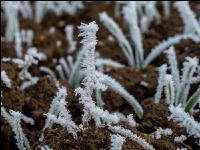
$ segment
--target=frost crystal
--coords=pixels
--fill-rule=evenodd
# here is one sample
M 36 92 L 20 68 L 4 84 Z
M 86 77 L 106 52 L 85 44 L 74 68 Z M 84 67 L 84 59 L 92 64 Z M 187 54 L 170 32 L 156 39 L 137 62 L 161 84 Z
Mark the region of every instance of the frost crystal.
M 67 128 L 68 132 L 72 134 L 74 138 L 77 138 L 77 131 L 79 130 L 78 127 L 72 120 L 70 112 L 66 109 L 66 105 L 67 105 L 65 100 L 67 95 L 67 91 L 65 87 L 58 87 L 58 91 L 55 98 L 53 99 L 51 104 L 50 107 L 49 112 L 46 114 L 47 118 L 45 122 L 45 127 L 44 125 L 43 131 L 47 128 L 52 126 L 55 123 L 60 125 L 66 128 Z M 39 139 L 42 140 L 42 139 L 43 138 Z
M 109 150 L 122 150 L 122 147 L 125 140 L 126 139 L 118 134 L 114 135 L 112 133 L 111 138 L 111 149 Z
M 103 12 L 99 14 L 100 18 L 100 20 L 103 24 L 113 35 L 117 40 L 119 42 L 120 46 L 121 47 L 124 54 L 128 60 L 129 65 L 133 67 L 135 66 L 134 62 L 134 58 L 133 54 L 132 49 L 128 41 L 120 28 L 112 18 L 108 16 L 106 12 Z
M 167 136 L 168 135 L 172 135 L 173 131 L 169 128 L 163 129 L 160 127 L 159 127 L 154 134 L 155 134 L 155 138 L 158 139 L 160 139 L 162 135 Z
M 101 90 L 105 91 L 106 87 L 105 85 L 100 83 L 98 77 L 96 76 L 95 61 L 95 47 L 97 42 L 96 37 L 96 32 L 98 31 L 98 27 L 95 22 L 92 22 L 87 25 L 88 24 L 82 24 L 79 28 L 81 32 L 81 33 L 78 35 L 83 37 L 81 43 L 83 43 L 83 48 L 86 53 L 85 54 L 85 58 L 81 64 L 82 68 L 82 73 L 83 73 L 85 77 L 84 76 L 83 82 L 84 88 L 78 87 L 75 91 L 76 95 L 80 95 L 79 100 L 84 106 L 84 114 L 82 119 L 83 123 L 87 123 L 91 118 L 93 118 L 97 127 L 101 126 L 101 120 L 105 123 L 109 124 L 113 123 L 117 123 L 119 122 L 119 118 L 115 115 L 110 114 L 109 112 L 97 107 L 92 99 L 92 94 L 94 90 Z
M 154 47 L 148 55 L 144 62 L 144 67 L 143 65 L 144 69 L 146 67 L 159 55 L 167 48 L 178 43 L 179 42 L 184 39 L 190 39 L 197 43 L 200 41 L 200 38 L 196 36 L 192 35 L 186 35 L 182 34 L 184 35 L 176 35 L 172 37 L 170 37 L 166 40 L 164 40 Z
M 191 9 L 189 5 L 189 2 L 185 1 L 178 1 L 180 2 L 175 2 L 174 6 L 176 7 L 180 14 L 183 20 L 185 26 L 184 31 L 185 34 L 197 34 L 199 37 L 200 39 L 200 25 L 197 20 L 196 17 L 196 16 L 192 10 Z
M 20 123 L 21 125 L 21 120 L 23 120 L 23 121 L 32 125 L 34 124 L 34 120 L 33 119 L 26 116 L 19 112 L 13 111 L 14 110 L 9 110 L 9 114 L 2 105 L 1 103 L 1 114 L 10 125 L 15 135 L 14 137 L 17 141 L 17 145 L 20 150 L 29 149 L 30 149 L 30 146 L 28 140 L 26 136 L 23 132 Z
M 178 123 L 180 126 L 186 128 L 187 133 L 188 131 L 189 136 L 194 136 L 196 138 L 200 138 L 200 123 L 195 121 L 194 118 L 184 111 L 184 109 L 180 106 L 182 105 L 179 105 L 176 107 L 172 105 L 171 106 L 170 104 L 169 109 L 171 113 L 171 114 L 168 119 Z
M 7 74 L 3 69 L 1 72 L 1 81 L 7 86 L 5 87 L 11 88 L 11 81 Z
M 122 128 L 121 126 L 113 126 L 115 127 L 109 126 L 109 130 L 113 131 L 112 132 L 120 135 L 130 139 L 136 142 L 141 145 L 144 149 L 149 150 L 155 150 L 155 148 L 151 145 L 148 143 L 147 143 L 145 139 L 143 139 L 130 131 L 130 130 Z
M 137 2 L 132 1 L 128 3 L 127 4 L 124 8 L 123 10 L 125 22 L 126 21 L 128 24 L 131 35 L 131 37 L 135 44 L 136 45 L 135 50 L 135 56 L 136 66 L 139 68 L 141 68 L 143 64 L 143 60 L 144 58 L 143 53 L 144 53 L 142 41 L 142 37 L 138 24 L 138 19 L 137 15 L 136 4 Z
M 176 136 L 174 139 L 174 141 L 178 143 L 182 143 L 183 141 L 187 139 L 188 138 L 184 135 L 180 135 L 182 136 Z
M 66 39 L 68 40 L 70 47 L 68 50 L 68 53 L 72 53 L 76 48 L 76 46 L 77 42 L 73 40 L 73 26 L 71 25 L 67 25 L 65 28 L 66 35 Z
M 159 103 L 159 102 L 161 98 L 164 85 L 165 75 L 166 75 L 167 65 L 165 64 L 160 67 L 159 68 L 159 75 L 158 84 L 155 96 L 155 102 L 158 103 Z

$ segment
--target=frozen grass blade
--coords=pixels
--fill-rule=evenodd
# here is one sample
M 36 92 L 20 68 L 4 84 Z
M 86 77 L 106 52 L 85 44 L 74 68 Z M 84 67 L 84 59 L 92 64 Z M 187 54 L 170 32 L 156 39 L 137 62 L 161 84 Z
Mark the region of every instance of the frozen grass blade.
M 135 66 L 133 53 L 132 50 L 132 49 L 128 41 L 120 28 L 112 18 L 108 16 L 109 15 L 105 12 L 103 12 L 99 14 L 100 18 L 100 20 L 103 24 L 113 35 L 117 40 L 119 42 L 120 46 L 122 49 L 122 50 L 128 61 L 128 64 L 132 67 L 134 67 Z
M 185 107 L 185 112 L 190 112 L 199 101 L 200 103 L 200 86 L 196 91 L 190 98 L 187 102 L 186 106 Z
M 120 95 L 132 106 L 134 110 L 138 117 L 139 118 L 141 119 L 143 116 L 143 110 L 141 106 L 136 99 L 125 90 L 117 81 L 106 75 L 99 72 L 96 72 L 97 75 L 101 83 L 105 84 L 107 86 Z
M 120 135 L 130 139 L 131 140 L 137 143 L 142 146 L 145 150 L 155 150 L 155 148 L 151 145 L 148 143 L 147 143 L 145 139 L 143 139 L 130 131 L 130 130 L 122 128 L 124 127 L 118 126 L 113 126 L 115 127 L 109 126 L 109 131 L 110 129 L 113 133 L 120 134 Z
M 159 68 L 159 74 L 158 85 L 156 90 L 155 99 L 155 103 L 159 103 L 159 102 L 161 98 L 163 89 L 165 83 L 164 80 L 165 82 L 165 77 L 167 69 L 167 65 L 165 64 L 160 67 Z
M 137 68 L 141 68 L 143 64 L 143 60 L 144 58 L 143 53 L 144 53 L 142 41 L 142 37 L 138 24 L 138 19 L 137 15 L 138 16 L 136 8 L 136 2 L 132 1 L 130 2 L 127 3 L 127 4 L 123 9 L 124 18 L 125 20 L 128 24 L 131 35 L 131 37 L 135 44 L 136 45 L 135 50 L 135 61 Z
M 182 34 L 184 35 L 176 35 L 172 37 L 170 37 L 166 40 L 164 40 L 158 44 L 158 45 L 154 47 L 148 55 L 144 62 L 144 66 L 143 67 L 145 68 L 159 55 L 167 48 L 180 42 L 181 40 L 186 39 L 190 39 L 197 43 L 200 41 L 200 38 L 196 36 L 192 35 L 186 35 Z

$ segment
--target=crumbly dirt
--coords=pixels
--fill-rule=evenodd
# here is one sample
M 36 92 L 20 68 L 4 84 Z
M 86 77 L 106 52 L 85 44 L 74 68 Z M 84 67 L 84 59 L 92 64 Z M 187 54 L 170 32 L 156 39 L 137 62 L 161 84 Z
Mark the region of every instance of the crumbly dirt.
M 58 125 L 54 125 L 44 131 L 44 139 L 41 143 L 39 140 L 45 122 L 45 118 L 44 114 L 48 112 L 52 100 L 56 94 L 57 90 L 54 80 L 38 70 L 38 66 L 47 66 L 55 72 L 57 77 L 59 77 L 52 59 L 56 59 L 68 56 L 69 43 L 66 41 L 65 36 L 64 28 L 66 24 L 73 24 L 75 28 L 75 33 L 74 38 L 78 41 L 77 50 L 70 55 L 75 58 L 80 47 L 77 27 L 82 22 L 86 23 L 95 20 L 99 27 L 99 31 L 97 35 L 98 39 L 98 43 L 96 49 L 102 58 L 110 58 L 123 64 L 127 65 L 127 61 L 117 41 L 108 41 L 108 35 L 111 35 L 105 27 L 100 23 L 98 13 L 105 11 L 118 23 L 129 40 L 131 41 L 127 26 L 123 23 L 122 18 L 116 18 L 114 15 L 114 2 L 109 3 L 101 2 L 92 2 L 87 4 L 85 9 L 81 10 L 73 17 L 66 14 L 58 17 L 52 12 L 48 12 L 40 25 L 31 20 L 20 17 L 20 24 L 22 29 L 32 29 L 34 32 L 33 46 L 37 47 L 39 51 L 43 52 L 47 55 L 48 59 L 39 63 L 38 65 L 33 65 L 29 70 L 33 76 L 39 76 L 39 82 L 24 91 L 18 89 L 22 82 L 18 75 L 20 71 L 17 65 L 11 62 L 1 62 L 1 70 L 5 70 L 12 81 L 12 88 L 7 88 L 1 81 L 1 92 L 2 96 L 1 101 L 6 110 L 10 109 L 21 112 L 27 116 L 32 117 L 36 124 L 32 126 L 22 122 L 22 127 L 30 142 L 31 150 L 36 150 L 46 144 L 55 150 L 65 150 L 69 149 L 84 150 L 93 150 L 98 149 L 103 150 L 107 150 L 111 148 L 111 133 L 107 126 L 96 128 L 93 121 L 89 121 L 89 126 L 85 127 L 77 133 L 78 138 L 74 139 L 71 134 L 68 133 L 66 129 Z M 127 66 L 123 68 L 119 68 L 105 67 L 104 72 L 115 79 L 132 95 L 140 102 L 144 110 L 144 116 L 142 120 L 136 119 L 138 123 L 138 127 L 132 127 L 125 122 L 120 123 L 122 126 L 132 131 L 143 138 L 159 150 L 175 150 L 178 148 L 186 148 L 190 150 L 199 148 L 196 143 L 197 139 L 190 137 L 182 143 L 174 143 L 174 136 L 187 135 L 187 131 L 168 119 L 170 113 L 164 99 L 158 104 L 154 104 L 154 96 L 157 85 L 158 72 L 156 68 L 167 61 L 165 55 L 161 54 L 145 69 L 140 70 L 131 68 Z M 158 42 L 176 34 L 183 32 L 183 24 L 179 15 L 175 9 L 171 6 L 171 16 L 168 18 L 161 17 L 161 23 L 151 23 L 149 32 L 143 34 L 143 44 L 145 51 L 145 58 L 151 50 Z M 109 89 L 102 94 L 102 98 L 105 103 L 104 108 L 110 112 L 115 112 L 119 111 L 125 115 L 134 114 L 133 108 L 119 95 Z M 68 95 L 66 99 L 68 109 L 72 115 L 72 119 L 77 124 L 81 124 L 81 117 L 83 114 L 83 107 L 75 96 L 74 89 L 68 80 L 59 80 L 60 83 L 67 88 Z M 200 43 L 195 43 L 190 40 L 182 40 L 180 43 L 175 45 L 177 60 L 179 64 L 179 68 L 182 68 L 182 63 L 187 55 L 188 56 L 200 58 Z M 4 150 L 17 150 L 16 141 L 8 123 L 1 116 L 1 148 Z M 1 41 L 1 58 L 8 57 L 15 58 L 16 54 L 14 50 L 15 47 L 13 43 Z M 167 128 L 171 128 L 174 133 L 170 136 L 165 136 L 156 141 L 152 136 L 158 127 Z M 143 147 L 127 138 L 123 145 L 123 150 L 130 150 L 132 149 L 143 150 Z M 6 19 L 4 14 L 1 11 L 1 37 L 5 34 Z M 200 16 L 200 10 L 196 6 L 198 2 L 191 2 L 190 5 L 197 15 Z M 50 34 L 49 29 L 53 26 L 57 29 L 54 34 Z M 195 120 L 200 121 L 199 112 L 193 114 Z M 26 53 L 28 46 L 23 43 L 23 54 Z M 56 41 L 62 41 L 61 47 L 56 46 Z M 159 10 L 162 15 L 162 7 L 158 5 Z M 193 86 L 191 92 L 198 87 Z M 134 48 L 134 42 L 130 43 Z

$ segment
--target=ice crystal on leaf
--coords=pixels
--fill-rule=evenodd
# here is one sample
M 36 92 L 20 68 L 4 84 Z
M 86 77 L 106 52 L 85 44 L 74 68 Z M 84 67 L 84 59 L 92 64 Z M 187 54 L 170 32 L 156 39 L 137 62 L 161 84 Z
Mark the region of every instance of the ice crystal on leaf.
M 122 150 L 122 147 L 125 140 L 125 137 L 123 137 L 118 134 L 114 135 L 113 133 L 111 136 L 111 149 L 109 150 Z
M 125 137 L 125 138 L 129 138 L 129 139 L 134 141 L 135 142 L 136 142 L 142 146 L 145 150 L 155 150 L 155 148 L 151 145 L 148 143 L 147 143 L 145 139 L 143 139 L 130 131 L 130 130 L 122 128 L 121 126 L 109 126 L 109 130 L 110 130 L 114 133 L 118 134 Z
M 59 87 L 59 83 L 58 86 L 58 91 L 56 95 L 52 101 L 51 105 L 50 106 L 49 112 L 46 114 L 45 114 L 47 118 L 45 122 L 45 127 L 44 125 L 43 131 L 47 128 L 52 126 L 54 123 L 57 124 L 58 124 L 66 128 L 67 128 L 68 132 L 72 134 L 74 138 L 77 138 L 77 132 L 79 129 L 78 127 L 72 120 L 70 112 L 66 109 L 66 106 L 67 104 L 65 100 L 67 96 L 67 91 L 65 87 Z M 40 139 L 41 140 L 43 140 L 43 133 L 42 136 Z
M 178 123 L 180 126 L 186 128 L 186 130 L 189 135 L 190 136 L 194 136 L 195 138 L 199 138 L 200 140 L 200 123 L 194 120 L 194 118 L 183 110 L 185 109 L 181 107 L 181 105 L 176 106 L 170 105 L 169 108 L 169 112 L 170 110 L 171 114 L 168 119 Z
M 15 135 L 14 137 L 17 141 L 17 145 L 20 150 L 30 149 L 29 141 L 28 140 L 26 136 L 23 132 L 21 125 L 21 120 L 22 120 L 26 123 L 28 123 L 32 125 L 34 124 L 34 120 L 33 119 L 26 116 L 19 112 L 11 110 L 9 110 L 9 114 L 2 105 L 1 103 L 1 114 L 10 125 Z
M 8 76 L 6 72 L 3 70 L 1 72 L 1 81 L 7 86 L 5 87 L 11 88 L 11 80 Z

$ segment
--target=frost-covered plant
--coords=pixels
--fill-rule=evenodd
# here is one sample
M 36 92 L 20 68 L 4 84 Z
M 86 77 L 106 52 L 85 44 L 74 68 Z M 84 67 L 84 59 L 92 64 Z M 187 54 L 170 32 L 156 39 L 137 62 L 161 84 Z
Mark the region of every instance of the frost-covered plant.
M 105 90 L 106 88 L 105 84 L 100 83 L 98 77 L 96 76 L 95 61 L 95 47 L 97 42 L 96 37 L 96 32 L 98 31 L 98 27 L 95 22 L 92 22 L 87 25 L 88 24 L 82 24 L 78 29 L 82 32 L 78 35 L 82 37 L 83 37 L 81 43 L 83 43 L 83 48 L 86 52 L 85 57 L 81 65 L 82 69 L 82 73 L 84 74 L 84 78 L 82 83 L 84 87 L 85 88 L 78 87 L 75 91 L 76 95 L 80 95 L 79 100 L 84 106 L 84 114 L 82 119 L 83 123 L 87 123 L 91 118 L 94 119 L 96 126 L 98 127 L 102 124 L 101 121 L 108 124 L 114 123 L 118 123 L 119 121 L 118 117 L 115 115 L 110 114 L 108 111 L 104 111 L 104 110 L 95 105 L 94 101 L 92 99 L 92 94 L 94 90 Z
M 144 68 L 145 68 L 159 55 L 167 48 L 180 42 L 181 40 L 188 39 L 192 40 L 197 43 L 200 42 L 200 38 L 197 35 L 185 34 L 176 35 L 171 37 L 168 37 L 168 39 L 164 40 L 157 45 L 153 48 L 152 48 L 150 53 L 147 56 L 143 62 L 142 59 L 139 59 L 143 57 L 142 42 L 140 36 L 140 32 L 139 28 L 135 29 L 133 33 L 133 28 L 137 25 L 136 21 L 132 21 L 131 17 L 137 15 L 134 15 L 133 7 L 127 4 L 135 4 L 131 2 L 132 3 L 127 3 L 126 7 L 124 9 L 125 18 L 130 25 L 132 29 L 131 35 L 133 38 L 136 45 L 136 49 L 140 49 L 139 50 L 135 52 L 135 57 L 133 54 L 132 49 L 128 41 L 120 28 L 115 21 L 104 12 L 100 14 L 100 20 L 108 30 L 112 33 L 119 43 L 128 61 L 129 66 L 133 67 L 137 66 L 138 62 L 142 63 L 139 68 L 143 67 Z M 149 7 L 153 9 L 153 6 L 155 2 L 151 2 L 150 6 L 144 6 L 148 4 L 141 4 L 141 9 L 142 7 L 142 6 L 147 7 L 146 9 Z M 130 16 L 130 12 L 132 14 L 130 18 L 126 16 Z M 134 20 L 136 20 L 136 17 L 133 19 Z M 136 4 L 140 4 L 141 3 L 138 3 Z M 138 9 L 137 12 L 139 13 Z M 142 15 L 142 14 L 143 13 L 139 14 Z
M 9 110 L 9 114 L 2 105 L 1 103 L 1 114 L 7 122 L 8 122 L 11 127 L 13 132 L 14 132 L 15 136 L 13 137 L 16 139 L 18 148 L 21 150 L 30 149 L 29 141 L 28 140 L 26 136 L 23 132 L 21 125 L 21 120 L 23 120 L 23 121 L 32 125 L 34 124 L 34 120 L 33 119 L 26 116 L 19 112 L 11 110 Z
M 122 150 L 122 147 L 125 140 L 125 137 L 123 137 L 118 134 L 114 135 L 113 133 L 111 136 L 111 149 L 109 150 Z
M 34 64 L 38 64 L 38 60 L 46 60 L 46 55 L 40 52 L 37 52 L 37 49 L 33 47 L 28 49 L 26 55 L 25 53 L 24 59 L 12 59 L 13 62 L 17 64 L 19 68 L 23 68 L 22 69 L 19 74 L 20 79 L 24 80 L 24 81 L 20 87 L 20 89 L 24 90 L 30 86 L 36 84 L 39 79 L 38 77 L 34 77 L 30 74 L 28 70 L 31 65 Z
M 65 28 L 66 35 L 66 39 L 68 40 L 70 46 L 68 50 L 68 53 L 72 53 L 76 48 L 76 46 L 77 42 L 74 40 L 73 39 L 73 25 L 67 25 Z
M 33 41 L 33 38 L 34 34 L 32 30 L 28 29 L 29 30 L 24 30 L 22 29 L 20 33 L 20 34 L 22 41 L 23 42 L 27 44 L 29 46 L 31 46 Z
M 84 68 L 82 71 L 83 76 L 85 76 L 83 80 L 83 85 L 90 89 L 90 94 L 91 95 L 93 90 L 100 90 L 100 91 L 105 89 L 105 86 L 107 86 L 113 90 L 117 93 L 121 95 L 124 99 L 130 103 L 139 118 L 141 119 L 143 115 L 143 110 L 142 108 L 135 98 L 128 93 L 119 83 L 110 77 L 100 72 L 96 71 L 95 66 L 95 46 L 97 42 L 96 39 L 96 35 L 94 35 L 94 31 L 98 30 L 98 27 L 93 23 L 92 23 L 87 26 L 84 23 L 83 30 L 81 27 L 81 31 L 84 31 L 79 35 L 84 36 L 83 42 L 82 40 L 83 46 L 83 51 L 85 51 L 85 55 L 82 64 L 82 68 Z M 81 94 L 81 93 L 78 95 L 84 96 L 84 92 L 89 92 L 89 91 L 85 91 L 81 88 L 78 88 L 78 91 L 81 92 L 83 91 L 82 95 Z M 84 97 L 83 97 L 79 99 L 82 101 L 80 102 L 86 102 L 84 101 L 83 101 Z M 90 29 L 89 27 L 92 27 L 94 24 L 94 27 Z M 86 81 L 88 82 L 86 85 Z
M 29 46 L 33 45 L 32 44 L 33 38 L 33 31 L 31 30 L 26 30 L 28 31 L 22 30 L 20 31 L 22 32 L 16 32 L 15 35 L 15 48 L 16 54 L 18 58 L 22 58 L 22 43 L 25 43 Z
M 162 1 L 163 11 L 164 11 L 164 15 L 167 19 L 170 15 L 170 1 Z
M 40 147 L 40 150 L 54 150 L 48 146 L 48 145 L 44 145 Z
M 18 10 L 22 15 L 24 18 L 31 18 L 32 20 L 33 14 L 33 13 L 30 2 L 28 1 L 15 1 L 12 3 L 15 3 L 17 5 L 18 9 Z
M 23 80 L 26 79 L 31 80 L 32 76 L 28 71 L 29 67 L 33 64 L 38 64 L 38 60 L 44 60 L 46 59 L 46 55 L 41 52 L 37 52 L 37 49 L 33 47 L 34 48 L 29 48 L 27 51 L 27 52 L 24 57 L 24 59 L 13 59 L 13 63 L 14 61 L 17 65 L 18 63 L 19 68 L 22 68 L 22 70 L 19 75 L 21 76 L 19 77 Z
M 133 114 L 131 114 L 127 116 L 127 120 L 129 125 L 133 127 L 136 127 L 137 124 L 133 117 Z
M 148 31 L 149 26 L 152 21 L 155 20 L 158 22 L 160 21 L 160 15 L 156 7 L 156 3 L 158 2 L 155 1 L 150 1 L 142 3 L 142 5 L 144 9 L 143 15 L 141 17 L 140 22 L 141 26 L 141 30 L 144 32 Z
M 174 141 L 178 143 L 182 143 L 183 141 L 187 139 L 188 138 L 184 135 L 180 135 L 182 136 L 176 136 L 174 139 Z
M 84 7 L 82 2 L 80 1 L 70 1 L 72 2 L 66 1 L 36 1 L 35 6 L 36 13 L 35 17 L 35 21 L 38 23 L 40 23 L 42 20 L 44 16 L 47 11 L 52 11 L 57 15 L 59 15 L 57 16 L 64 14 L 62 13 L 66 13 L 70 15 L 74 15 L 77 11 L 78 9 L 82 9 Z
M 117 40 L 119 43 L 120 47 L 121 47 L 123 52 L 127 59 L 130 66 L 134 67 L 135 66 L 135 62 L 133 54 L 132 49 L 128 41 L 120 28 L 111 17 L 110 18 L 106 12 L 103 12 L 99 14 L 100 18 L 100 20 L 104 25 L 113 35 Z
M 177 3 L 176 1 L 174 5 L 178 11 L 179 12 L 184 24 L 184 33 L 187 34 L 195 34 L 193 35 L 197 34 L 199 37 L 200 39 L 200 25 L 197 20 L 196 17 L 195 13 L 192 11 L 189 5 L 189 2 L 187 1 L 178 1 Z
M 151 51 L 147 56 L 145 59 L 143 66 L 145 68 L 159 55 L 165 50 L 169 47 L 174 45 L 178 43 L 182 40 L 187 39 L 189 39 L 195 42 L 196 43 L 200 42 L 200 38 L 194 35 L 189 35 L 183 34 L 181 35 L 177 35 L 167 38 L 167 39 L 160 42 L 159 43 L 159 44 L 155 46 L 155 47 L 150 50 Z
M 3 70 L 1 70 L 1 81 L 7 86 L 5 87 L 11 88 L 11 80 L 8 76 L 6 72 Z
M 7 19 L 7 23 L 6 27 L 5 36 L 6 41 L 11 42 L 14 40 L 15 33 L 18 32 L 19 32 L 19 28 L 18 13 L 18 5 L 17 5 L 11 1 L 5 1 L 2 6 L 5 13 Z
M 159 127 L 154 134 L 155 135 L 155 139 L 159 139 L 162 137 L 160 136 L 165 136 L 172 135 L 173 131 L 169 128 L 164 129 L 160 127 Z
M 159 75 L 157 91 L 155 95 L 155 102 L 158 103 L 161 97 L 163 87 L 165 87 L 165 93 L 168 105 L 169 104 L 177 105 L 181 103 L 185 110 L 187 112 L 191 111 L 200 99 L 200 86 L 196 91 L 190 98 L 188 98 L 190 87 L 193 82 L 192 83 L 193 76 L 196 71 L 198 67 L 198 60 L 195 56 L 194 58 L 186 57 L 186 61 L 183 64 L 182 75 L 180 79 L 180 74 L 177 65 L 176 55 L 173 47 L 170 47 L 166 52 L 169 61 L 171 74 L 166 74 L 166 65 L 162 65 L 159 70 Z
M 144 53 L 142 41 L 142 36 L 139 27 L 138 20 L 138 16 L 136 6 L 137 6 L 136 4 L 137 2 L 132 1 L 128 3 L 127 4 L 123 9 L 124 18 L 125 20 L 128 24 L 131 35 L 131 37 L 134 42 L 136 46 L 135 47 L 135 65 L 139 68 L 141 68 L 143 64 L 144 54 L 142 53 Z
M 47 128 L 51 127 L 54 123 L 58 124 L 66 128 L 67 128 L 68 132 L 72 134 L 74 138 L 77 138 L 77 132 L 79 129 L 78 127 L 72 120 L 70 112 L 66 109 L 66 106 L 67 104 L 65 100 L 67 96 L 67 91 L 65 87 L 58 87 L 58 91 L 56 95 L 52 101 L 51 105 L 50 106 L 49 112 L 46 114 L 47 118 L 45 122 L 45 127 L 44 125 L 43 131 Z M 44 139 L 43 138 L 43 134 L 41 138 L 40 140 Z
M 196 138 L 200 139 L 200 123 L 194 120 L 194 118 L 192 116 L 185 112 L 183 106 L 182 108 L 180 104 L 177 106 L 171 105 L 169 106 L 169 110 L 171 113 L 171 114 L 168 119 L 178 123 L 180 126 L 186 128 L 186 130 L 189 135 L 190 136 L 194 136 Z
M 159 102 L 161 98 L 164 85 L 165 81 L 164 83 L 165 79 L 165 77 L 167 69 L 167 65 L 165 64 L 163 64 L 163 65 L 159 67 L 159 72 L 158 85 L 156 91 L 155 98 L 155 102 L 158 103 Z
M 56 79 L 56 75 L 55 74 L 51 69 L 45 66 L 40 66 L 39 69 L 40 71 L 45 73 L 49 75 L 53 78 Z
M 120 95 L 132 106 L 135 112 L 140 119 L 143 117 L 143 110 L 141 106 L 136 99 L 125 90 L 116 80 L 110 77 L 109 76 L 99 72 L 95 73 L 97 74 L 100 81 L 100 82 L 104 84 Z
M 18 31 L 17 33 L 16 31 L 15 36 L 15 49 L 17 57 L 20 58 L 22 57 L 22 40 Z
M 143 139 L 137 135 L 133 133 L 129 130 L 127 129 L 122 128 L 124 127 L 118 126 L 109 126 L 109 131 L 110 129 L 113 133 L 118 134 L 125 137 L 126 138 L 128 138 L 133 141 L 136 142 L 144 148 L 144 149 L 149 150 L 155 150 L 155 148 L 147 142 L 145 141 L 147 140 Z

